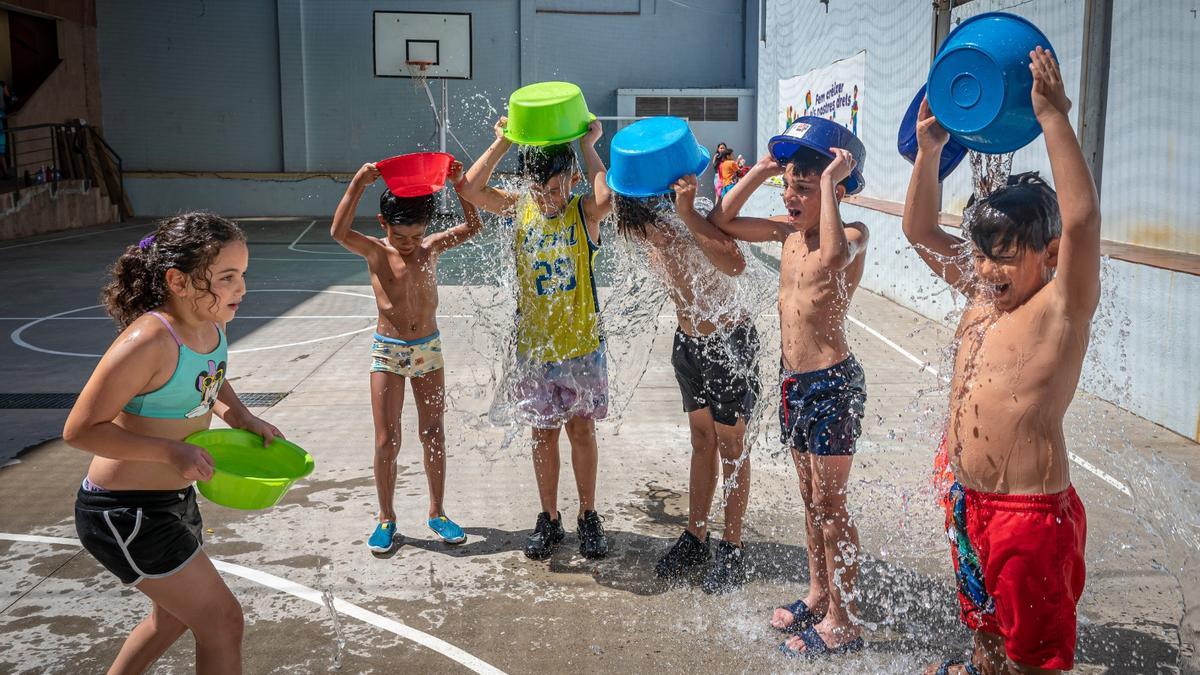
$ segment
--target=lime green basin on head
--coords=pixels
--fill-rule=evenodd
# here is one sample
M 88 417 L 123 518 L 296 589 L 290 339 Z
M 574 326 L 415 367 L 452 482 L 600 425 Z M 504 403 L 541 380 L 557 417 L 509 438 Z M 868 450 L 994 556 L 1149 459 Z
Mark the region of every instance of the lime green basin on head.
M 248 510 L 265 509 L 278 503 L 293 482 L 310 474 L 315 466 L 312 456 L 300 447 L 284 439 L 277 438 L 265 449 L 261 436 L 239 429 L 211 429 L 194 433 L 186 438 L 184 442 L 205 448 L 214 459 L 215 469 L 212 480 L 196 482 L 200 493 L 210 501 L 227 507 Z
M 508 103 L 508 119 L 505 131 L 506 138 L 516 144 L 539 146 L 562 144 L 582 137 L 595 117 L 588 109 L 583 94 L 577 85 L 565 82 L 542 82 L 524 86 L 511 94 Z

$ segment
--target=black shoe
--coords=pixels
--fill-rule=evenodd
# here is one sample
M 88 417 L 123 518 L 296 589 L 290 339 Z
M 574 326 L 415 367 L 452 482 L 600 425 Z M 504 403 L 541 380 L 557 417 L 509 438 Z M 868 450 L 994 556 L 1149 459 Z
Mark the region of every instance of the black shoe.
M 711 535 L 707 535 L 703 543 L 693 534 L 689 531 L 685 530 L 670 549 L 656 564 L 655 571 L 658 577 L 666 579 L 675 578 L 685 573 L 688 569 L 708 562 L 711 558 Z
M 735 590 L 748 580 L 748 571 L 743 548 L 722 540 L 718 545 L 714 562 L 700 586 L 705 593 L 714 594 L 725 593 Z
M 603 529 L 601 519 L 598 513 L 594 511 L 585 511 L 583 518 L 578 519 L 578 534 L 580 545 L 580 552 L 585 558 L 594 559 L 604 558 L 608 552 L 608 544 Z
M 551 520 L 549 513 L 543 512 L 538 515 L 534 531 L 528 536 L 525 547 L 524 552 L 527 557 L 534 560 L 543 560 L 549 558 L 553 552 L 555 546 L 563 540 L 565 533 L 561 523 L 561 513 L 556 520 Z

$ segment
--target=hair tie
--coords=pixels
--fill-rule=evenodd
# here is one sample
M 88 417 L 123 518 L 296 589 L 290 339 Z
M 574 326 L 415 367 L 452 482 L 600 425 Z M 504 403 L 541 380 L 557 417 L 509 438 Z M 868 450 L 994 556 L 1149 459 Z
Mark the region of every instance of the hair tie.
M 146 251 L 153 245 L 155 241 L 155 234 L 150 234 L 139 241 L 138 246 L 139 250 Z

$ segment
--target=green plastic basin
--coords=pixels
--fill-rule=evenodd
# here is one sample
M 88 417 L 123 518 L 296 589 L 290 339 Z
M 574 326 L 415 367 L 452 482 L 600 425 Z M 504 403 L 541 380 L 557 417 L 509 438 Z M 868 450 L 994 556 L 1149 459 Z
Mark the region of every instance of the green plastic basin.
M 295 444 L 278 437 L 265 449 L 260 436 L 241 429 L 208 429 L 189 435 L 184 442 L 202 447 L 214 458 L 215 470 L 211 481 L 196 481 L 200 493 L 211 502 L 235 509 L 254 510 L 269 508 L 279 502 L 293 482 L 310 474 L 315 466 L 311 455 Z
M 542 146 L 566 143 L 582 137 L 587 131 L 589 124 L 597 118 L 589 111 L 582 92 L 577 85 L 565 82 L 542 82 L 525 86 L 512 93 L 509 98 L 505 136 L 514 143 L 522 145 Z

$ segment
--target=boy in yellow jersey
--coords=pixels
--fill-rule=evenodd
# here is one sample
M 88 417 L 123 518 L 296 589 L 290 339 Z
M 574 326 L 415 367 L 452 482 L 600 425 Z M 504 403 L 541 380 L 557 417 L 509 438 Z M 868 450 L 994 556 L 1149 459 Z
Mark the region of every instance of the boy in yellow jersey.
M 532 182 L 528 193 L 518 194 L 488 186 L 491 175 L 511 144 L 504 136 L 505 117 L 494 125 L 496 140 L 468 172 L 462 196 L 482 209 L 513 218 L 517 291 L 517 360 L 519 375 L 512 391 L 518 416 L 533 427 L 533 455 L 542 511 L 524 549 L 529 559 L 547 559 L 565 536 L 557 506 L 560 465 L 558 438 L 564 425 L 572 447 L 572 462 L 580 504 L 577 522 L 581 554 L 589 558 L 603 558 L 609 550 L 595 503 L 595 488 L 598 458 L 594 421 L 606 417 L 608 401 L 607 362 L 599 322 L 593 262 L 600 245 L 600 220 L 610 213 L 604 166 L 594 147 L 602 132 L 599 122 L 593 122 L 579 144 L 592 194 L 572 196 L 571 191 L 581 178 L 571 144 L 520 148 L 520 173 Z

